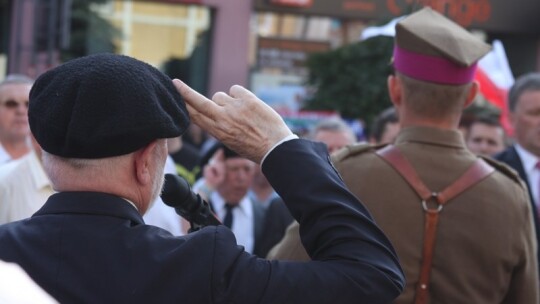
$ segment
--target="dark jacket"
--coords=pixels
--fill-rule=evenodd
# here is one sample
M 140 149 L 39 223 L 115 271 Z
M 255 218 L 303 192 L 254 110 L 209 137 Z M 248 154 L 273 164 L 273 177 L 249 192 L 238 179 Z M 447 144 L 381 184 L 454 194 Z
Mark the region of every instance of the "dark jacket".
M 527 186 L 529 196 L 530 200 L 534 223 L 537 241 L 540 241 L 540 221 L 536 204 L 531 191 L 529 182 L 527 174 L 526 174 L 521 160 L 514 146 L 512 146 L 494 156 L 494 159 L 505 163 L 514 169 Z M 540 269 L 540 249 L 537 253 L 539 263 L 539 271 Z
M 286 263 L 260 259 L 243 251 L 236 243 L 232 232 L 224 226 L 205 227 L 199 231 L 183 237 L 175 237 L 163 230 L 145 224 L 136 210 L 122 198 L 103 193 L 83 192 L 64 192 L 53 195 L 39 211 L 29 219 L 0 226 L 0 259 L 20 264 L 34 280 L 61 303 L 387 303 L 397 296 L 403 288 L 404 278 L 394 251 L 388 240 L 374 223 L 367 211 L 347 189 L 330 162 L 324 146 L 304 140 L 291 140 L 280 145 L 270 153 L 263 165 L 263 172 L 276 190 L 288 205 L 293 215 L 302 225 L 302 237 L 308 251 L 316 262 Z

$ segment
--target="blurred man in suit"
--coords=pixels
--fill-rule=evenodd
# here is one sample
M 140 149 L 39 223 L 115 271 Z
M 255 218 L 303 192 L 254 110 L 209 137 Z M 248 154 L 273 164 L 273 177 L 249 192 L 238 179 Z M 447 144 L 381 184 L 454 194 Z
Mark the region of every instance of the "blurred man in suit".
M 265 257 L 268 251 L 282 238 L 286 228 L 292 222 L 292 218 L 280 197 L 276 195 L 275 199 L 269 201 L 266 207 L 261 203 L 253 199 L 249 192 L 252 187 L 255 175 L 259 169 L 257 164 L 239 155 L 221 143 L 218 143 L 208 151 L 213 154 L 204 170 L 204 178 L 200 186 L 206 189 L 204 194 L 218 217 L 223 223 L 233 231 L 239 245 L 243 245 L 246 251 L 261 257 Z M 267 179 L 263 176 L 258 177 Z
M 539 163 L 540 157 L 540 73 L 529 73 L 518 78 L 510 90 L 508 97 L 508 103 L 510 114 L 510 120 L 514 129 L 515 144 L 495 156 L 496 159 L 507 164 L 515 170 L 527 185 L 535 227 L 537 241 L 540 237 L 540 220 L 539 216 L 540 192 L 540 167 Z M 540 261 L 540 252 L 538 256 L 538 261 Z

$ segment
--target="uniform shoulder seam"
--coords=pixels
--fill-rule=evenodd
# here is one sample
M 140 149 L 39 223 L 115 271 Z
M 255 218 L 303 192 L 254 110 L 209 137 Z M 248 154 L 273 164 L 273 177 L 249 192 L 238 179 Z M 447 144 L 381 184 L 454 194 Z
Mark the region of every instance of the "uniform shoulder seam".
M 491 166 L 496 169 L 496 171 L 501 173 L 513 181 L 521 186 L 523 186 L 523 182 L 520 177 L 518 173 L 512 168 L 508 165 L 500 161 L 494 159 L 490 157 L 482 156 L 478 156 L 481 158 L 485 161 Z
M 373 152 L 387 145 L 385 144 L 374 145 L 366 142 L 362 142 L 346 146 L 333 154 L 332 156 L 332 160 L 337 162 L 338 161 L 342 161 L 350 157 L 361 154 L 367 152 Z

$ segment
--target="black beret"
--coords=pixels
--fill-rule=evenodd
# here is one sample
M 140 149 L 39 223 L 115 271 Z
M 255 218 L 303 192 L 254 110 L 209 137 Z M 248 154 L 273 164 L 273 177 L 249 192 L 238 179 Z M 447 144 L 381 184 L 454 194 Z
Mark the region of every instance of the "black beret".
M 189 124 L 189 116 L 181 96 L 174 87 L 170 78 L 149 64 L 127 56 L 104 53 L 83 57 L 69 61 L 41 75 L 31 89 L 28 115 L 31 131 L 42 148 L 51 154 L 69 158 L 102 158 L 128 154 L 145 146 L 156 139 L 177 137 L 183 133 Z

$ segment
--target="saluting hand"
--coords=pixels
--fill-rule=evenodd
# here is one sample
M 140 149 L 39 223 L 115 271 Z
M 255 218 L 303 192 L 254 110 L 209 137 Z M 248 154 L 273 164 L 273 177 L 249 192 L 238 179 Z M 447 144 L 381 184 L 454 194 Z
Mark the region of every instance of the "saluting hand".
M 215 93 L 211 101 L 177 79 L 173 79 L 173 83 L 185 100 L 191 119 L 196 124 L 230 148 L 242 156 L 259 163 L 267 152 L 277 143 L 292 133 L 283 120 L 272 108 L 256 97 L 253 93 L 239 85 L 232 86 L 228 94 L 221 92 Z

